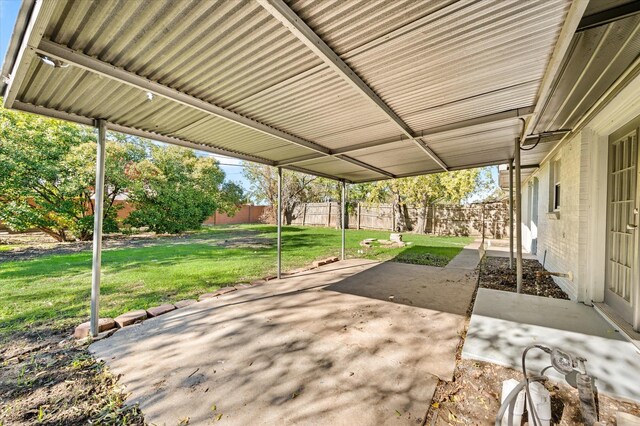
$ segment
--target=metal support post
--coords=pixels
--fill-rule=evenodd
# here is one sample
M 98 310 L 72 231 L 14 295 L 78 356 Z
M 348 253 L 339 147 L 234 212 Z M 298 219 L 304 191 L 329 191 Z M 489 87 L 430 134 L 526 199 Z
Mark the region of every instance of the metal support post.
M 341 260 L 346 260 L 345 249 L 345 230 L 347 217 L 346 206 L 346 184 L 343 180 L 341 183 L 342 194 L 341 195 L 341 212 L 342 216 L 341 225 Z
M 97 337 L 99 330 L 99 299 L 100 295 L 101 261 L 102 230 L 103 216 L 104 189 L 105 171 L 106 121 L 97 119 L 97 127 L 98 133 L 97 142 L 96 175 L 94 209 L 93 255 L 92 266 L 91 308 L 90 319 L 90 330 L 93 337 Z
M 282 170 L 279 166 L 277 169 L 278 173 L 278 183 L 277 206 L 277 278 L 280 279 L 281 277 L 281 239 L 282 217 Z
M 513 170 L 514 162 L 512 158 L 509 163 L 509 203 L 508 207 L 509 211 L 509 249 L 510 247 L 509 256 L 509 268 L 513 270 L 514 262 L 514 238 L 513 234 L 514 230 L 514 213 L 513 184 Z
M 522 288 L 523 265 L 522 254 L 522 237 L 521 214 L 521 170 L 520 141 L 516 137 L 515 146 L 515 208 L 516 246 L 517 281 L 517 293 L 522 293 Z

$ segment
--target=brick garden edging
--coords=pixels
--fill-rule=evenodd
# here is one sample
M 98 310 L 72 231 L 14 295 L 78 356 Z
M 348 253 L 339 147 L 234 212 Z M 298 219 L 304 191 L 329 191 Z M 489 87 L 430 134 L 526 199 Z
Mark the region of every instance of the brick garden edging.
M 250 283 L 240 283 L 233 286 L 222 287 L 213 292 L 201 294 L 197 301 L 193 299 L 188 299 L 179 301 L 174 304 L 164 304 L 146 309 L 139 309 L 127 312 L 120 315 L 114 319 L 110 318 L 99 318 L 99 332 L 98 339 L 109 337 L 119 329 L 142 322 L 149 318 L 153 318 L 178 309 L 189 306 L 196 303 L 211 299 L 243 289 L 263 285 L 277 278 L 276 276 L 268 276 L 260 280 L 253 281 Z M 284 276 L 290 276 L 320 267 L 327 264 L 333 263 L 338 261 L 339 257 L 331 257 L 321 260 L 315 261 L 308 267 L 299 268 L 282 274 Z M 88 321 L 79 325 L 75 328 L 73 336 L 77 339 L 90 339 L 90 322 Z

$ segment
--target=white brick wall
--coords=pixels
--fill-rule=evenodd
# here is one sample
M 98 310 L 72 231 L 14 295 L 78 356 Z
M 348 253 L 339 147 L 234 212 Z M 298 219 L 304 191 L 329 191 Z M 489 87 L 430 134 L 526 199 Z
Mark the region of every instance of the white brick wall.
M 554 155 L 544 160 L 540 167 L 522 185 L 523 203 L 522 222 L 524 248 L 530 248 L 532 231 L 527 221 L 529 204 L 528 193 L 529 182 L 536 176 L 539 180 L 539 190 L 537 240 L 537 258 L 542 262 L 546 250 L 546 270 L 573 273 L 574 280 L 556 279 L 557 283 L 575 300 L 587 303 L 605 301 L 606 220 L 608 137 L 613 133 L 640 116 L 640 76 L 636 76 L 612 99 L 571 138 L 554 151 Z M 557 158 L 561 158 L 561 210 L 558 218 L 549 213 L 549 182 L 551 162 Z M 636 319 L 633 327 L 640 331 L 640 320 Z M 636 316 L 640 319 L 640 308 Z M 640 298 L 636 303 L 640 306 Z
M 573 300 L 581 300 L 577 284 L 580 278 L 580 267 L 579 256 L 580 244 L 586 241 L 581 229 L 585 229 L 585 204 L 583 199 L 585 195 L 581 189 L 581 179 L 588 171 L 588 156 L 584 152 L 581 135 L 577 134 L 561 148 L 551 161 L 561 159 L 560 181 L 561 185 L 560 214 L 549 213 L 551 203 L 550 196 L 550 174 L 551 162 L 546 162 L 522 185 L 522 214 L 523 244 L 526 250 L 531 250 L 531 237 L 535 230 L 527 220 L 530 216 L 528 212 L 530 201 L 528 189 L 528 185 L 535 177 L 539 180 L 538 207 L 537 244 L 537 257 L 540 262 L 545 261 L 545 268 L 550 271 L 566 273 L 570 271 L 574 274 L 574 280 L 556 279 L 557 283 L 566 291 Z

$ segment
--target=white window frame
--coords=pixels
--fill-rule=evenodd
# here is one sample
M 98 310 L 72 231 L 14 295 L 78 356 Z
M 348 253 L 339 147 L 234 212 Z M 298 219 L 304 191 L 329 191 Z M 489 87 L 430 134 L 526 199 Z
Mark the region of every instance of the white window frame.
M 549 202 L 548 211 L 553 214 L 558 215 L 561 209 L 561 198 L 562 194 L 561 175 L 561 158 L 557 158 L 550 162 L 549 179 Z

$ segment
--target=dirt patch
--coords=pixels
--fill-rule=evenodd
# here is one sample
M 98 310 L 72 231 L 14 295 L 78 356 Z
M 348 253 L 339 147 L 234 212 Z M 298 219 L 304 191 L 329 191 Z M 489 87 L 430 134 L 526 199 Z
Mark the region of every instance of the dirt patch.
M 142 425 L 144 420 L 138 406 L 124 406 L 126 395 L 117 382 L 118 378 L 111 375 L 103 364 L 95 360 L 86 349 L 86 345 L 78 345 L 75 341 L 68 338 L 70 330 L 56 332 L 40 331 L 32 331 L 6 336 L 0 346 L 0 424 L 22 425 L 41 424 L 85 425 L 90 423 L 109 425 L 113 424 Z
M 452 382 L 442 382 L 436 391 L 426 425 L 453 425 L 457 424 L 472 425 L 493 425 L 495 421 L 495 416 L 499 410 L 502 385 L 502 381 L 510 379 L 522 380 L 522 372 L 493 364 L 477 361 L 463 360 L 458 363 Z M 577 391 L 568 385 L 549 382 L 545 386 L 550 391 L 552 399 L 552 411 L 553 423 L 559 425 L 584 425 L 580 411 Z M 598 404 L 600 420 L 603 424 L 616 424 L 616 412 L 621 411 L 640 417 L 640 405 L 619 401 L 600 394 Z
M 205 244 L 233 248 L 267 248 L 271 246 L 273 241 L 267 238 L 255 237 L 256 232 L 251 230 L 237 229 L 229 229 L 229 232 L 209 233 L 186 233 L 177 235 L 165 234 L 157 234 L 150 232 L 132 235 L 122 234 L 107 234 L 103 236 L 103 249 L 110 249 L 144 247 L 168 244 Z M 45 233 L 35 233 L 21 234 L 5 234 L 0 237 L 0 244 L 16 247 L 10 250 L 0 252 L 0 262 L 31 260 L 45 256 L 69 254 L 92 250 L 92 241 L 57 242 Z
M 488 257 L 483 260 L 481 272 L 480 287 L 490 289 L 514 292 L 516 291 L 516 270 L 509 268 L 509 259 L 498 257 Z M 523 259 L 523 273 L 522 292 L 525 294 L 556 298 L 569 300 L 569 296 L 548 276 L 542 277 L 536 283 L 536 271 L 543 270 L 542 266 L 537 260 L 529 259 Z

